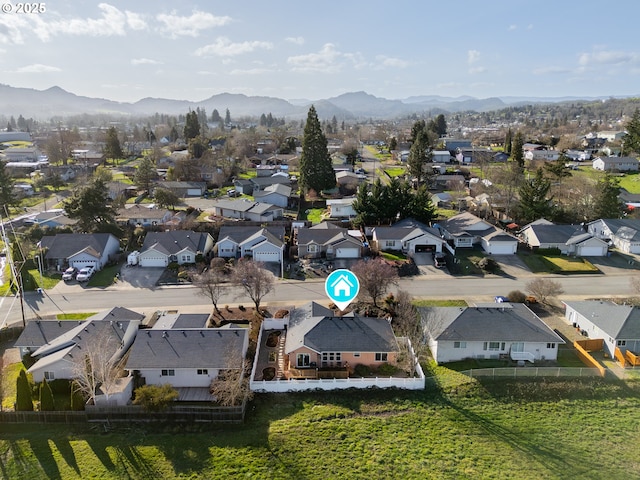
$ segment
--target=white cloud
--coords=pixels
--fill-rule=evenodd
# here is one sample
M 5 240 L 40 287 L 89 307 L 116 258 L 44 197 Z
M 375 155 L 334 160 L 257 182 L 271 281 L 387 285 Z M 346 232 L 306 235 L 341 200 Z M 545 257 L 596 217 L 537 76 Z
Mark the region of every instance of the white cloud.
M 482 73 L 487 71 L 486 67 L 478 66 L 477 67 L 473 67 L 469 68 L 468 72 L 471 74 L 475 74 Z
M 40 64 L 33 64 L 22 67 L 15 70 L 14 73 L 43 73 L 60 72 L 61 70 L 60 68 L 52 66 Z
M 572 72 L 572 70 L 566 68 L 560 67 L 550 66 L 548 67 L 542 67 L 536 68 L 531 72 L 535 75 L 558 74 L 567 74 Z
M 380 67 L 389 68 L 407 68 L 410 64 L 408 61 L 397 58 L 392 57 L 388 57 L 384 55 L 376 55 L 376 66 Z
M 303 45 L 305 42 L 304 38 L 300 36 L 296 37 L 289 37 L 285 38 L 285 41 L 291 43 L 298 45 Z
M 617 51 L 611 51 L 600 49 L 590 53 L 583 53 L 579 55 L 579 59 L 578 61 L 581 66 L 586 68 L 591 67 L 595 67 L 605 65 L 620 65 L 633 64 L 637 63 L 640 57 L 637 53 Z
M 259 75 L 269 73 L 273 71 L 267 68 L 253 68 L 251 69 L 234 69 L 229 72 L 230 75 Z
M 174 10 L 169 14 L 160 14 L 155 17 L 162 25 L 160 29 L 172 38 L 176 38 L 180 36 L 188 36 L 197 37 L 203 30 L 207 30 L 212 28 L 219 27 L 229 24 L 233 18 L 226 16 L 216 16 L 210 13 L 201 11 L 194 10 L 190 16 L 180 16 Z
M 480 52 L 476 50 L 469 50 L 467 53 L 467 60 L 469 65 L 476 63 L 480 60 Z
M 513 24 L 508 26 L 508 31 L 513 31 L 517 29 L 517 25 Z
M 311 72 L 336 73 L 340 71 L 342 67 L 342 60 L 347 59 L 354 60 L 354 57 L 340 52 L 336 50 L 334 44 L 326 43 L 319 52 L 289 57 L 286 62 L 292 66 L 293 71 L 302 72 Z
M 236 43 L 232 42 L 226 37 L 218 37 L 214 43 L 205 46 L 197 49 L 194 53 L 197 56 L 216 56 L 229 57 L 252 52 L 258 49 L 273 49 L 273 44 L 269 42 L 259 41 L 249 41 Z
M 131 59 L 131 65 L 135 66 L 142 65 L 160 65 L 164 63 L 162 62 L 147 58 L 139 58 L 135 59 Z

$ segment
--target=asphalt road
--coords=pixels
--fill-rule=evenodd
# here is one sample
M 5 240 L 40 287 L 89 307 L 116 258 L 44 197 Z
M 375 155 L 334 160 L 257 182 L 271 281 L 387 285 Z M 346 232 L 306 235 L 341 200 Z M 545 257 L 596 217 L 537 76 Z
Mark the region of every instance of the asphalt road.
M 177 308 L 183 311 L 203 311 L 211 308 L 210 300 L 198 294 L 197 288 L 189 286 L 161 287 L 150 289 L 132 287 L 122 283 L 108 288 L 90 288 L 61 291 L 53 290 L 42 294 L 27 292 L 25 296 L 24 307 L 26 321 L 37 318 L 63 313 L 98 311 L 116 306 L 126 307 L 142 312 Z M 531 275 L 519 278 L 491 276 L 483 278 L 471 277 L 454 278 L 435 275 L 415 277 L 399 281 L 398 288 L 405 290 L 416 298 L 440 298 L 463 299 L 472 302 L 492 302 L 495 295 L 505 295 L 514 290 L 526 291 L 526 283 L 531 280 Z M 543 278 L 552 278 L 560 283 L 565 292 L 560 299 L 574 299 L 618 296 L 623 297 L 633 295 L 629 281 L 630 273 L 622 271 L 618 274 L 565 276 L 550 275 Z M 285 281 L 278 281 L 275 290 L 263 299 L 263 305 L 297 305 L 311 301 L 327 302 L 323 281 Z M 0 300 L 0 326 L 6 321 L 6 325 L 23 323 L 19 299 L 6 297 Z M 238 289 L 230 289 L 229 293 L 220 301 L 219 305 L 253 304 L 247 296 L 237 294 Z

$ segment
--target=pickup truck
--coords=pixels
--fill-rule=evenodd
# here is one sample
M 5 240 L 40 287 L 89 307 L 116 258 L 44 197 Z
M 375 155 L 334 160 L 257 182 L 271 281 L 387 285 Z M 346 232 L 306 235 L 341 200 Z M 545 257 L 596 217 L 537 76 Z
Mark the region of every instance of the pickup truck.
M 78 271 L 75 267 L 69 267 L 63 272 L 62 276 L 62 280 L 66 282 L 75 279 L 76 275 Z
M 93 274 L 94 272 L 94 268 L 92 267 L 85 267 L 80 270 L 76 276 L 76 280 L 79 282 L 84 282 L 89 280 Z

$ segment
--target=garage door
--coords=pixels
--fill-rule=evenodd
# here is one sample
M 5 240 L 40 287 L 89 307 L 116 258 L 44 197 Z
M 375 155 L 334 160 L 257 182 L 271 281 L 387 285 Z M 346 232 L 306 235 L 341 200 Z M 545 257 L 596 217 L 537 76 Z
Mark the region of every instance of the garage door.
M 167 257 L 139 257 L 139 262 L 141 267 L 166 267 L 168 264 Z
M 594 247 L 584 247 L 580 248 L 579 253 L 579 255 L 583 257 L 592 256 L 603 256 L 607 253 L 602 251 L 605 250 L 601 247 L 596 247 L 598 246 Z
M 490 243 L 490 253 L 495 255 L 506 254 L 515 254 L 517 244 L 513 243 Z
M 435 252 L 436 250 L 436 245 L 430 244 L 423 244 L 421 245 L 416 245 L 415 248 L 415 253 L 422 253 Z
M 339 248 L 337 249 L 336 250 L 336 255 L 335 253 L 336 258 L 359 258 L 360 254 L 360 250 L 357 248 Z
M 77 268 L 79 270 L 86 267 L 94 267 L 97 271 L 96 265 L 97 267 L 97 262 L 95 261 L 88 261 L 84 260 L 86 261 L 78 261 L 70 262 L 70 266 Z
M 280 256 L 279 252 L 254 252 L 253 256 L 255 261 L 268 263 L 269 262 L 280 262 Z

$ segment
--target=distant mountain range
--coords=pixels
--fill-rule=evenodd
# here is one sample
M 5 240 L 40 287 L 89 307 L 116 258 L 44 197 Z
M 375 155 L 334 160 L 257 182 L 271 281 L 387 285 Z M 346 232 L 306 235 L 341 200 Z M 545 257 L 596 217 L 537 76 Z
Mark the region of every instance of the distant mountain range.
M 364 92 L 354 92 L 327 99 L 312 100 L 300 99 L 287 101 L 281 98 L 222 93 L 198 102 L 157 98 L 145 98 L 133 103 L 118 102 L 106 99 L 79 96 L 55 86 L 45 90 L 14 87 L 0 84 L 0 114 L 29 117 L 40 120 L 84 114 L 100 114 L 118 116 L 145 116 L 157 113 L 174 115 L 183 114 L 198 107 L 204 108 L 209 115 L 216 108 L 222 117 L 228 108 L 232 117 L 249 116 L 258 117 L 264 113 L 289 120 L 305 119 L 311 103 L 315 106 L 321 119 L 330 119 L 334 116 L 341 121 L 361 118 L 390 119 L 417 113 L 450 113 L 466 111 L 493 111 L 512 105 L 539 103 L 555 103 L 569 101 L 591 101 L 611 97 L 567 97 L 557 98 L 497 97 L 481 99 L 465 96 L 455 98 L 432 95 L 409 97 L 403 100 L 392 100 L 373 96 Z

